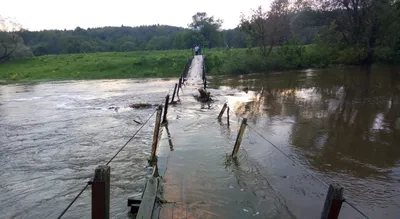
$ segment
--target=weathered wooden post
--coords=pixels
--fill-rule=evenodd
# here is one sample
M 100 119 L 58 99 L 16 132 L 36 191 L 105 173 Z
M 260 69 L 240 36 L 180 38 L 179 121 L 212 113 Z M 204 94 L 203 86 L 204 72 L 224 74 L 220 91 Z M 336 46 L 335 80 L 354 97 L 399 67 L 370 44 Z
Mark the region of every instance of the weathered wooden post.
M 175 86 L 172 98 L 171 102 L 173 105 L 174 101 L 174 100 L 177 88 L 178 84 L 176 83 L 175 82 Z
M 232 152 L 232 157 L 236 157 L 242 140 L 243 136 L 247 123 L 247 118 L 243 118 L 238 134 L 236 140 L 233 151 Z
M 223 106 L 223 107 L 220 112 L 218 118 L 219 121 L 222 117 L 227 107 L 227 103 L 226 102 Z
M 159 131 L 160 127 L 161 115 L 162 110 L 162 106 L 159 106 L 157 109 L 157 113 L 156 118 L 154 132 L 153 139 L 152 150 L 150 160 L 150 162 L 154 162 L 156 159 L 156 153 L 158 142 Z
M 179 95 L 180 85 L 181 87 L 180 83 L 180 79 L 178 80 L 177 91 L 177 96 L 179 100 Z
M 181 87 L 182 83 L 182 76 L 181 76 L 178 81 L 178 89 L 182 88 L 182 85 Z
M 169 94 L 168 94 L 165 99 L 165 103 L 164 110 L 163 119 L 162 123 L 166 123 L 167 121 L 168 106 L 169 104 Z
M 105 165 L 100 165 L 95 169 L 94 178 L 92 182 L 91 181 L 92 187 L 92 219 L 110 219 L 110 167 Z
M 227 111 L 227 125 L 230 126 L 230 120 L 229 115 L 230 109 L 228 106 Z
M 337 219 L 339 215 L 344 198 L 343 197 L 343 188 L 338 185 L 334 185 L 330 184 L 328 190 L 327 196 L 326 197 L 324 206 L 323 211 L 321 217 L 321 219 Z

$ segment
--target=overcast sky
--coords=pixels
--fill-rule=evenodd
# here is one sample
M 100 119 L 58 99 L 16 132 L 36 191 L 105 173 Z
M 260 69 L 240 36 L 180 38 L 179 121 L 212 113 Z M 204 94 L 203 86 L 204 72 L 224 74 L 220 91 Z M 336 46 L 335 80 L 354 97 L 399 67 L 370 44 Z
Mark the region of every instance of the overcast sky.
M 179 0 L 111 0 L 107 1 L 103 0 L 0 0 L 0 15 L 15 18 L 22 24 L 24 28 L 31 30 L 54 29 L 73 29 L 78 26 L 83 28 L 109 26 L 132 26 L 156 24 L 166 24 L 176 26 L 186 27 L 191 21 L 191 16 L 197 12 L 207 12 L 208 15 L 212 15 L 216 18 L 221 18 L 224 22 L 223 27 L 224 29 L 236 27 L 239 23 L 241 11 L 248 15 L 250 10 L 260 5 L 264 7 L 268 7 L 270 0 L 203 0 L 201 1 Z

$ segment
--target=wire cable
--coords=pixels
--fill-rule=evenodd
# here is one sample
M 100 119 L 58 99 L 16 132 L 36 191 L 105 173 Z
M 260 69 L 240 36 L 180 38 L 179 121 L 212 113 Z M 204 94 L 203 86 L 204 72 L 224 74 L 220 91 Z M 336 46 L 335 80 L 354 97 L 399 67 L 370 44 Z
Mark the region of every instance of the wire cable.
M 148 118 L 134 134 L 118 151 L 116 153 L 106 164 L 106 166 L 108 166 L 122 150 L 129 144 L 131 140 L 133 140 L 139 132 L 148 122 L 152 117 L 157 110 L 158 106 Z
M 294 163 L 300 167 L 306 172 L 322 184 L 328 188 L 329 186 L 324 181 L 320 179 L 315 175 L 306 169 L 304 166 L 297 162 L 292 158 L 284 152 L 278 147 L 261 134 L 256 130 L 249 125 L 247 125 L 249 128 L 270 144 L 280 152 Z M 363 216 L 368 219 L 370 219 L 370 217 L 368 216 L 360 210 L 353 204 L 344 199 L 343 202 L 347 203 L 347 204 Z
M 64 210 L 57 218 L 58 219 L 62 218 L 62 217 L 74 203 L 86 189 L 89 185 L 90 183 L 88 182 L 85 186 L 78 194 L 70 203 Z
M 345 199 L 344 198 L 343 202 L 347 203 L 347 204 L 363 216 L 368 219 L 370 219 L 370 217 L 365 214 L 354 205 L 355 204 L 350 203 Z
M 248 126 L 249 128 L 256 133 L 262 138 L 270 144 L 285 156 L 294 163 L 300 167 L 306 172 L 309 174 L 323 185 L 327 188 L 330 186 L 324 182 L 315 175 L 308 170 L 302 165 L 296 161 L 284 152 L 278 147 L 266 138 L 256 130 L 249 125 Z

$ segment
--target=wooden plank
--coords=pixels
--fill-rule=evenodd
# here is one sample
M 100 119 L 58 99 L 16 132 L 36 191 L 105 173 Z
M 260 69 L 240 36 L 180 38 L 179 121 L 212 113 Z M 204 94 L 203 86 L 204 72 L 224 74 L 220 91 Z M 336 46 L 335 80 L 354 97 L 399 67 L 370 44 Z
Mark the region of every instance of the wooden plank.
M 144 191 L 142 200 L 138 213 L 136 217 L 138 219 L 151 219 L 153 214 L 153 210 L 156 198 L 158 187 L 158 178 L 150 178 L 147 182 L 145 191 Z

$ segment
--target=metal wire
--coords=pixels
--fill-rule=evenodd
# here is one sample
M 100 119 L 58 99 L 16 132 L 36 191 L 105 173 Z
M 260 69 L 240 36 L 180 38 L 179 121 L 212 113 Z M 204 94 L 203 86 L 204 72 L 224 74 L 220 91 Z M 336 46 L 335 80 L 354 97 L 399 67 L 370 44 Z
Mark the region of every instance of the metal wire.
M 78 194 L 70 203 L 64 210 L 57 218 L 58 219 L 62 218 L 62 217 L 74 203 L 86 189 L 89 185 L 89 181 L 85 186 Z
M 247 125 L 249 128 L 270 144 L 279 151 L 285 156 L 289 159 L 294 163 L 300 167 L 306 172 L 322 184 L 328 188 L 329 187 L 328 184 L 327 184 L 305 168 L 304 166 L 297 162 L 292 158 L 284 152 L 278 147 L 266 138 L 255 129 L 253 128 L 249 125 Z M 356 207 L 354 204 L 350 203 L 345 199 L 342 201 L 346 203 L 363 216 L 368 219 L 370 219 L 370 217 L 368 216 Z
M 115 158 L 129 143 L 139 132 L 148 122 L 157 110 L 158 107 L 157 107 L 148 118 L 134 134 L 114 155 L 106 164 L 108 166 Z M 58 217 L 58 219 L 62 218 L 62 217 L 69 209 L 80 196 L 87 188 L 90 184 L 90 182 L 88 182 L 85 186 L 77 195 L 69 204 L 64 210 Z M 169 94 L 171 90 L 170 88 L 167 93 Z
M 116 153 L 106 164 L 108 166 L 115 158 L 129 143 L 138 133 L 147 123 L 151 118 L 157 110 L 158 106 L 148 118 L 134 134 L 118 151 Z
M 350 203 L 345 199 L 344 198 L 343 202 L 347 203 L 347 204 L 363 216 L 368 219 L 370 219 L 370 217 L 365 214 L 354 205 L 355 204 Z
M 284 152 L 278 147 L 270 141 L 267 139 L 261 134 L 256 130 L 249 125 L 248 126 L 249 128 L 256 133 L 262 138 L 274 147 L 294 163 L 300 167 L 306 172 L 309 174 L 323 185 L 327 187 L 328 189 L 329 185 L 325 183 L 325 182 L 320 179 L 315 175 L 308 170 L 302 165 L 296 161 Z
M 114 155 L 106 164 L 108 166 L 115 158 L 128 144 L 138 133 L 147 123 L 154 114 L 156 111 L 155 109 L 154 111 L 142 125 L 134 134 Z M 78 194 L 70 203 L 59 216 L 58 219 L 62 218 L 62 217 L 74 203 L 86 189 L 90 184 L 91 183 L 87 183 L 85 186 Z

